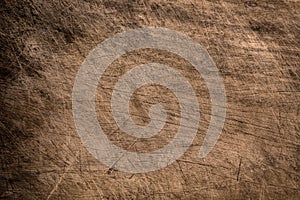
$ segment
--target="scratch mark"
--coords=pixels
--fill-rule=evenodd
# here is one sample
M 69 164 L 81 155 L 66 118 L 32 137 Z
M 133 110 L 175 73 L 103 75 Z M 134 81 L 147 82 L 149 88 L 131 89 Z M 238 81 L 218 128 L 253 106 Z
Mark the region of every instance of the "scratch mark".
M 65 170 L 61 176 L 59 178 L 57 182 L 54 186 L 50 193 L 49 194 L 47 198 L 47 200 L 49 200 L 53 194 L 57 189 L 59 185 L 62 181 L 66 173 L 68 172 L 75 161 L 77 156 L 78 156 L 78 152 L 76 156 L 75 157 L 75 158 L 69 165 Z
M 239 166 L 238 167 L 237 180 L 238 182 L 240 179 L 240 173 L 242 161 L 242 159 L 240 159 Z

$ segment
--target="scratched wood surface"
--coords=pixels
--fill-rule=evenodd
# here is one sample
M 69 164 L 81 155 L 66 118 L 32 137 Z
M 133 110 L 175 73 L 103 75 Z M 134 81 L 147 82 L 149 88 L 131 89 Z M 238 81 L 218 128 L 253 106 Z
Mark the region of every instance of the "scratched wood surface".
M 52 1 L 30 0 L 2 0 L 0 4 L 1 18 L 0 40 L 1 44 L 1 121 L 0 126 L 1 140 L 0 197 L 4 199 L 299 199 L 299 192 L 300 74 L 300 3 L 296 0 L 251 1 L 239 0 L 214 1 L 208 0 L 203 1 L 191 0 L 167 1 L 153 0 L 147 1 L 75 0 Z M 211 153 L 203 159 L 196 157 L 206 132 L 210 117 L 210 101 L 206 86 L 201 77 L 197 75 L 191 65 L 178 56 L 166 52 L 150 49 L 146 49 L 130 52 L 112 63 L 101 80 L 97 91 L 96 106 L 99 122 L 113 143 L 130 151 L 145 152 L 160 148 L 174 136 L 178 122 L 177 116 L 170 116 L 166 129 L 156 136 L 148 140 L 136 140 L 121 132 L 112 118 L 109 102 L 113 87 L 118 78 L 128 70 L 140 64 L 152 62 L 159 62 L 177 69 L 188 78 L 197 91 L 201 112 L 199 131 L 193 144 L 183 156 L 165 169 L 149 173 L 133 175 L 110 169 L 102 164 L 89 154 L 81 142 L 76 132 L 73 120 L 71 98 L 73 84 L 78 69 L 89 52 L 105 39 L 125 30 L 148 26 L 153 27 L 164 27 L 178 31 L 189 36 L 206 48 L 216 64 L 224 80 L 227 96 L 227 115 L 223 131 L 217 144 Z M 148 112 L 149 105 L 162 101 L 167 109 L 179 112 L 178 103 L 170 91 L 162 87 L 151 85 L 140 89 L 134 94 L 130 105 L 134 121 L 139 124 L 149 123 Z

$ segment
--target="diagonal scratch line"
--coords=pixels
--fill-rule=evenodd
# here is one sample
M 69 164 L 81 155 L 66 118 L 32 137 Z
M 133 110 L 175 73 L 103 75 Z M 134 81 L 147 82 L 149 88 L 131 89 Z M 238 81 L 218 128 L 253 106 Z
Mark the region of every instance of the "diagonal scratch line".
M 62 181 L 65 176 L 66 173 L 68 172 L 75 161 L 78 155 L 78 153 L 77 153 L 74 160 L 73 160 L 65 170 L 61 176 L 59 178 L 57 182 L 54 186 L 53 188 L 49 194 L 47 198 L 47 200 L 49 200 L 53 194 L 57 189 L 59 185 Z

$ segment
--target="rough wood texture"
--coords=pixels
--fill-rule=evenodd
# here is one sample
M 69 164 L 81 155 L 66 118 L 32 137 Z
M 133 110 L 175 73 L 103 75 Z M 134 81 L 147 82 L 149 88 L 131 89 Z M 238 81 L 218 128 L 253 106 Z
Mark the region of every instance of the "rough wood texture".
M 31 0 L 2 0 L 0 4 L 1 16 L 0 40 L 1 44 L 1 121 L 0 125 L 1 143 L 0 197 L 4 199 L 299 199 L 299 191 L 300 73 L 300 4 L 298 0 L 248 1 L 243 0 L 207 1 L 188 0 L 170 1 L 151 0 L 147 1 L 75 0 L 53 1 Z M 227 116 L 223 132 L 213 151 L 204 159 L 196 158 L 210 118 L 210 102 L 206 87 L 201 78 L 193 73 L 193 68 L 179 57 L 168 53 L 149 49 L 131 52 L 114 62 L 101 80 L 97 97 L 97 106 L 99 121 L 103 126 L 109 137 L 115 144 L 133 151 L 150 151 L 166 144 L 176 128 L 176 116 L 170 116 L 171 122 L 165 131 L 148 141 L 136 141 L 122 133 L 112 121 L 109 106 L 109 97 L 115 81 L 127 70 L 139 64 L 158 61 L 178 69 L 191 80 L 191 84 L 197 87 L 201 109 L 201 118 L 198 136 L 186 154 L 173 164 L 162 170 L 149 173 L 132 175 L 108 169 L 89 154 L 81 143 L 74 126 L 71 107 L 71 93 L 76 73 L 83 60 L 96 45 L 105 39 L 124 30 L 147 26 L 156 27 L 166 27 L 183 33 L 191 37 L 204 46 L 213 58 L 223 77 L 227 93 Z M 147 122 L 147 109 L 150 104 L 164 100 L 167 108 L 173 110 L 178 110 L 178 105 L 171 92 L 156 86 L 142 87 L 134 96 L 131 107 L 136 122 L 142 124 Z

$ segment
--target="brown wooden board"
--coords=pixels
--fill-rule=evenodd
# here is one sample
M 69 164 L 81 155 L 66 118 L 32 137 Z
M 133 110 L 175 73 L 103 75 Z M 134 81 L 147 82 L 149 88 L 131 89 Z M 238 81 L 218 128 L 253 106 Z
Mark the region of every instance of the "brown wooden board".
M 165 0 L 133 1 L 89 0 L 55 0 L 51 1 L 33 0 L 0 0 L 1 20 L 0 40 L 1 50 L 0 58 L 1 90 L 0 133 L 1 137 L 0 198 L 5 199 L 299 199 L 299 183 L 300 80 L 300 2 L 296 0 L 262 0 L 254 1 L 236 0 L 216 1 L 181 0 L 175 1 Z M 110 169 L 97 160 L 86 150 L 76 131 L 72 113 L 72 90 L 76 74 L 81 64 L 92 49 L 106 39 L 123 31 L 142 27 L 165 27 L 182 33 L 192 38 L 207 50 L 216 64 L 223 79 L 227 97 L 227 113 L 224 128 L 214 149 L 203 159 L 198 158 L 198 153 L 209 124 L 211 109 L 211 103 L 206 86 L 202 78 L 186 60 L 168 52 L 151 49 L 136 50 L 125 55 L 114 61 L 105 72 L 99 83 L 96 99 L 97 117 L 105 132 L 114 144 L 130 151 L 146 152 L 157 149 L 168 143 L 176 131 L 178 122 L 177 116 L 171 116 L 164 130 L 154 138 L 137 140 L 123 133 L 118 127 L 111 115 L 110 98 L 113 87 L 118 78 L 128 70 L 140 64 L 155 62 L 166 64 L 180 71 L 196 89 L 201 111 L 200 126 L 195 140 L 186 153 L 176 161 L 164 169 L 148 173 L 132 174 Z M 153 103 L 162 102 L 168 109 L 178 113 L 179 109 L 176 99 L 168 89 L 155 85 L 139 88 L 132 98 L 130 108 L 135 122 L 142 125 L 149 122 L 148 109 Z

